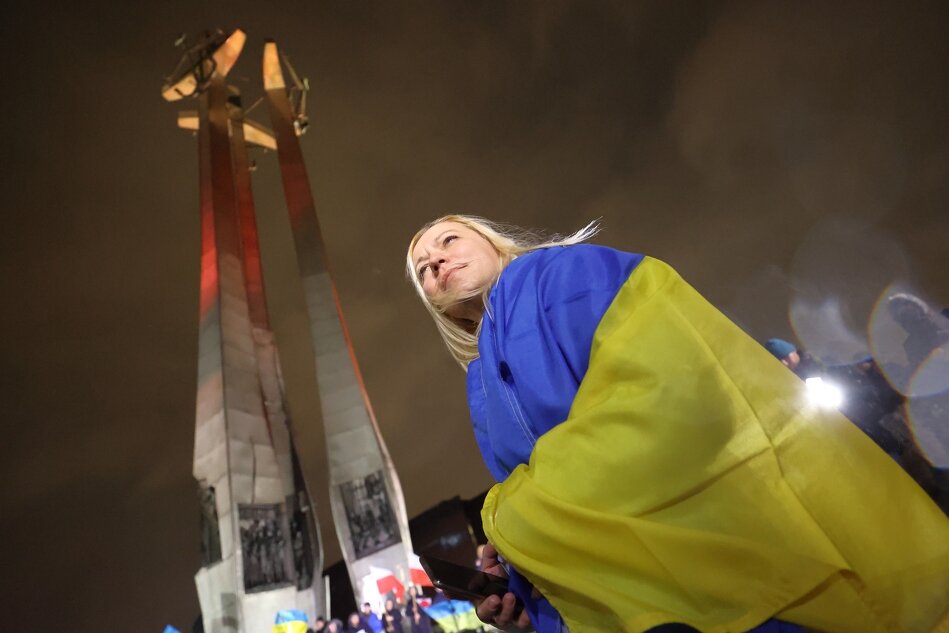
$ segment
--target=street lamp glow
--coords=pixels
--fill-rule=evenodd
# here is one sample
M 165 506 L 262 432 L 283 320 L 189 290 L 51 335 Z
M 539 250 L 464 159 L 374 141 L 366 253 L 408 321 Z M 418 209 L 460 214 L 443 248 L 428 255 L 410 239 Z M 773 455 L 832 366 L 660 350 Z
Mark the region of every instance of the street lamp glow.
M 832 383 L 826 382 L 820 377 L 810 377 L 805 380 L 808 397 L 812 403 L 825 408 L 838 408 L 843 402 L 843 393 L 841 389 Z

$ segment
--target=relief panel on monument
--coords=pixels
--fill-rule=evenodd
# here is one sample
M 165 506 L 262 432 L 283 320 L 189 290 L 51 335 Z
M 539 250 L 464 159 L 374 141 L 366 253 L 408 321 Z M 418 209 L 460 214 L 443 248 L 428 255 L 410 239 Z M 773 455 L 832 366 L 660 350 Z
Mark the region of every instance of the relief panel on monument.
M 394 513 L 391 506 L 382 471 L 378 470 L 361 479 L 352 480 L 339 485 L 350 531 L 356 559 L 363 558 L 380 550 L 400 542 L 400 536 Z
M 240 504 L 239 509 L 239 527 L 242 551 L 244 592 L 254 592 L 267 590 L 294 582 L 289 544 L 290 540 L 289 528 L 282 504 Z

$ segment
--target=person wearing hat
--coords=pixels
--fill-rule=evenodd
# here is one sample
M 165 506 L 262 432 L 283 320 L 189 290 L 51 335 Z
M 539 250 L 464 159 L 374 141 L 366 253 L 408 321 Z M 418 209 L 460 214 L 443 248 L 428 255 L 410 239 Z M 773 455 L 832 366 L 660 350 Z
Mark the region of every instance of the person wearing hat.
M 787 367 L 802 379 L 821 374 L 821 368 L 819 363 L 815 359 L 805 352 L 798 350 L 795 345 L 785 340 L 778 338 L 771 338 L 765 342 L 764 347 Z

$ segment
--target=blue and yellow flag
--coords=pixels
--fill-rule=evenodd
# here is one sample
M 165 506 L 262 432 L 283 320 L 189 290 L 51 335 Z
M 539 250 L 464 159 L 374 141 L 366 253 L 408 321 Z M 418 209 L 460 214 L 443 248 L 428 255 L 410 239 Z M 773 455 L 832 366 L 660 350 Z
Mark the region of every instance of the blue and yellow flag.
M 477 616 L 474 605 L 469 601 L 447 599 L 437 601 L 421 609 L 446 633 L 455 633 L 466 630 L 481 630 L 483 624 Z
M 300 610 L 292 609 L 294 610 L 282 610 L 277 613 L 272 631 L 272 633 L 306 633 L 308 621 L 306 613 Z
M 802 383 L 664 264 L 645 257 L 618 292 L 596 329 L 586 371 L 566 420 L 541 434 L 526 465 L 522 464 L 488 494 L 482 514 L 486 534 L 504 556 L 548 598 L 574 632 L 641 631 L 666 622 L 681 622 L 707 632 L 745 631 L 773 617 L 819 630 L 847 633 L 949 631 L 949 521 L 916 484 L 863 433 L 838 413 L 809 407 Z

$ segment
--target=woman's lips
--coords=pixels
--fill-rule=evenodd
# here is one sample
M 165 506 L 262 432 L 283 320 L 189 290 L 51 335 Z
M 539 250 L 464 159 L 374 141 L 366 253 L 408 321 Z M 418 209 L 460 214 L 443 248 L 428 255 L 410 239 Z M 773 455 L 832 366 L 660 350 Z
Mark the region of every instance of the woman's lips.
M 464 265 L 460 265 L 445 271 L 441 279 L 441 285 L 443 289 L 447 287 L 448 280 L 454 275 L 454 273 L 464 267 Z

